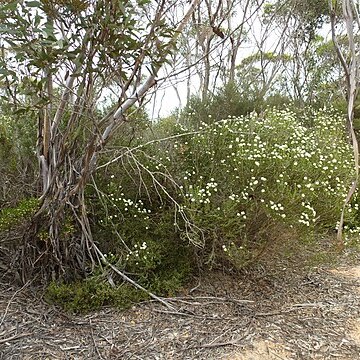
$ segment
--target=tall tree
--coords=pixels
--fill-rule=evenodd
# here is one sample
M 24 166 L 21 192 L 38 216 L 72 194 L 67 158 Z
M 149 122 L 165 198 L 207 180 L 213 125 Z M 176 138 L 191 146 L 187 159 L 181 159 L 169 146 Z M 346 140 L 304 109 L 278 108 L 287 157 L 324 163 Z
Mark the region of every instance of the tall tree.
M 280 29 L 281 45 L 279 50 L 287 55 L 286 63 L 283 64 L 283 69 L 286 79 L 284 83 L 288 90 L 288 94 L 298 103 L 313 103 L 318 81 L 313 81 L 319 74 L 317 60 L 317 48 L 320 44 L 321 40 L 318 33 L 325 23 L 330 23 L 328 4 L 326 0 L 307 1 L 291 0 L 279 0 L 265 7 L 264 19 L 277 33 Z
M 329 0 L 329 5 L 331 17 L 332 39 L 345 75 L 347 108 L 347 127 L 351 140 L 354 154 L 355 176 L 351 187 L 345 200 L 338 229 L 338 239 L 340 248 L 344 248 L 344 243 L 342 237 L 342 229 L 344 221 L 345 209 L 357 189 L 359 181 L 359 147 L 354 128 L 354 114 L 355 104 L 359 91 L 360 64 L 359 45 L 355 40 L 360 31 L 360 25 L 359 4 L 353 0 L 342 0 L 342 13 L 338 12 L 339 4 L 337 0 Z M 346 53 L 342 50 L 339 44 L 338 36 L 336 26 L 339 22 L 345 25 L 346 40 L 348 47 Z
M 174 51 L 177 38 L 202 0 L 193 0 L 175 28 L 169 25 L 167 14 L 174 3 L 164 0 L 157 1 L 147 0 L 106 1 L 102 0 L 26 1 L 18 0 L 2 2 L 0 9 L 0 26 L 2 54 L 0 76 L 6 85 L 7 98 L 13 100 L 17 111 L 35 111 L 38 119 L 37 153 L 41 183 L 40 206 L 24 236 L 18 261 L 23 281 L 33 276 L 35 271 L 45 277 L 72 277 L 86 272 L 89 263 L 93 266 L 100 262 L 101 254 L 92 237 L 84 197 L 84 189 L 90 177 L 95 171 L 99 156 L 114 135 L 127 120 L 127 113 L 134 104 L 142 102 L 149 89 L 156 85 L 157 74 L 169 55 Z M 100 117 L 97 108 L 98 101 L 105 96 L 109 83 L 114 84 L 118 92 L 116 105 L 104 116 Z M 64 240 L 63 227 L 70 215 L 74 220 L 79 232 L 69 239 Z M 22 88 L 21 94 L 14 95 L 17 88 Z

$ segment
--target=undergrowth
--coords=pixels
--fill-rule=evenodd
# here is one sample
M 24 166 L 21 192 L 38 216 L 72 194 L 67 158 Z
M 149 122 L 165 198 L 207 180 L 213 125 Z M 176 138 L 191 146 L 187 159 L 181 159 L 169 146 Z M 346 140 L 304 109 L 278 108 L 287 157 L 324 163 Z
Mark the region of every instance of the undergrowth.
M 45 299 L 50 303 L 56 304 L 61 307 L 66 311 L 73 313 L 85 313 L 99 309 L 104 306 L 112 306 L 121 309 L 126 309 L 139 302 L 150 299 L 147 293 L 136 288 L 132 285 L 128 283 L 120 281 L 117 285 L 109 282 L 103 275 L 92 276 L 84 280 L 70 283 L 53 282 L 46 288 Z M 136 281 L 148 290 L 160 296 L 173 296 L 188 281 L 190 274 L 190 269 L 188 266 L 182 269 L 180 265 L 176 263 L 176 268 L 162 269 L 158 271 L 150 277 L 146 276 L 141 277 Z
M 30 219 L 32 214 L 34 214 L 37 209 L 39 204 L 38 199 L 34 198 L 27 198 L 29 199 L 24 199 L 19 202 L 15 207 L 0 209 L 0 232 L 4 231 L 9 230 L 21 224 L 26 220 Z
M 176 293 L 198 269 L 241 269 L 259 261 L 290 257 L 292 251 L 311 255 L 308 262 L 318 263 L 327 259 L 327 251 L 316 253 L 320 239 L 329 239 L 329 249 L 336 229 L 346 195 L 354 176 L 352 152 L 345 135 L 343 117 L 332 109 L 304 112 L 299 115 L 289 110 L 270 109 L 259 115 L 255 114 L 215 121 L 210 114 L 201 123 L 197 117 L 195 127 L 190 119 L 193 112 L 188 112 L 186 126 L 167 119 L 155 125 L 153 133 L 145 129 L 138 137 L 133 139 L 131 148 L 124 139 L 114 139 L 117 160 L 108 152 L 99 161 L 100 168 L 87 188 L 87 203 L 94 239 L 108 261 L 147 289 L 159 295 L 169 296 Z M 69 284 L 64 282 L 50 283 L 45 298 L 71 312 L 86 312 L 107 305 L 125 308 L 136 302 L 147 299 L 147 295 L 126 284 L 105 268 L 105 273 L 113 276 L 115 286 L 111 286 L 100 266 L 85 280 Z M 351 204 L 346 207 L 345 241 L 348 246 L 358 246 L 360 235 L 359 197 L 355 196 Z M 36 207 L 36 199 L 30 199 L 19 203 L 17 207 L 2 210 L 0 214 L 0 232 L 31 215 Z
M 113 287 L 108 283 L 98 280 L 95 278 L 90 278 L 79 282 L 71 283 L 69 284 L 53 282 L 48 286 L 45 298 L 48 302 L 56 304 L 60 306 L 66 311 L 73 313 L 84 313 L 98 309 L 104 306 L 108 306 L 110 305 L 124 309 L 139 301 L 147 299 L 146 293 L 143 293 L 133 287 L 129 284 L 122 284 L 121 286 Z

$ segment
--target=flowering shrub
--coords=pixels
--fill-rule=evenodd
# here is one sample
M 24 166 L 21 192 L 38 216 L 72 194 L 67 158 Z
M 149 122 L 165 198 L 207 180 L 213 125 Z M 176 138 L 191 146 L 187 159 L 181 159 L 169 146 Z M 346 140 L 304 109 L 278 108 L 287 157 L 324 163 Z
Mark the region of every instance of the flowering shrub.
M 107 164 L 97 174 L 96 183 L 89 187 L 88 198 L 92 215 L 94 238 L 98 241 L 108 260 L 148 289 L 158 294 L 169 294 L 178 289 L 196 268 L 195 261 L 204 266 L 229 265 L 241 268 L 263 256 L 270 258 L 275 253 L 282 255 L 283 245 L 307 242 L 336 229 L 344 201 L 354 174 L 352 152 L 345 135 L 342 117 L 333 110 L 322 110 L 302 118 L 288 110 L 274 110 L 259 116 L 254 113 L 245 117 L 230 118 L 216 122 L 209 118 L 194 130 L 177 124 L 169 119 L 155 127 L 154 135 L 168 138 L 161 140 L 145 132 L 135 140 L 136 148 L 118 147 L 118 161 Z M 114 288 L 101 286 L 103 280 L 95 278 L 95 286 L 99 283 L 99 290 L 94 299 L 92 282 L 71 288 L 53 285 L 49 297 L 71 309 L 82 309 L 79 300 L 86 297 L 86 308 L 109 303 L 123 306 L 129 298 L 137 301 L 138 293 L 131 294 L 123 287 Z M 351 242 L 360 237 L 360 216 L 358 200 L 357 196 L 346 210 L 346 235 Z M 105 164 L 111 158 L 102 158 Z
M 332 110 L 322 110 L 304 119 L 299 119 L 290 111 L 273 109 L 267 112 L 261 117 L 254 113 L 248 117 L 230 118 L 222 121 L 202 124 L 195 135 L 181 138 L 174 143 L 173 147 L 177 152 L 176 165 L 181 168 L 181 176 L 183 205 L 192 221 L 205 231 L 205 252 L 211 259 L 224 257 L 241 266 L 255 259 L 269 247 L 273 247 L 280 241 L 308 239 L 329 230 L 334 230 L 353 176 L 352 150 L 348 144 L 344 132 L 343 118 Z M 163 157 L 164 166 L 171 168 L 173 159 Z M 353 216 L 353 209 L 349 206 L 347 216 L 350 223 Z M 359 234 L 357 226 L 351 226 L 351 232 Z
M 245 211 L 249 220 L 242 218 L 241 229 L 235 243 L 238 248 L 251 243 L 251 251 L 265 241 L 273 241 L 282 235 L 277 233 L 280 224 L 285 235 L 291 229 L 299 237 L 308 238 L 309 234 L 321 233 L 325 230 L 335 228 L 353 173 L 353 163 L 351 157 L 351 151 L 343 133 L 343 119 L 331 111 L 321 111 L 315 114 L 313 120 L 314 126 L 309 128 L 304 126 L 304 122 L 297 120 L 293 114 L 285 111 L 274 111 L 266 114 L 265 119 L 250 117 L 241 121 L 232 120 L 224 121 L 221 125 L 222 132 L 231 133 L 228 146 L 237 149 L 219 162 L 223 164 L 223 172 L 239 182 L 239 191 L 231 186 L 229 198 L 232 203 L 232 214 L 226 215 L 234 218 L 234 211 Z M 234 162 L 239 172 L 229 170 Z M 255 233 L 262 234 L 259 239 L 249 236 Z M 236 131 L 243 134 L 237 136 Z M 254 245 L 254 239 L 259 242 Z
M 137 182 L 131 163 L 126 163 L 126 176 L 120 176 L 124 171 L 123 167 L 115 166 L 109 181 L 99 176 L 98 182 L 104 186 L 91 203 L 94 213 L 93 219 L 95 223 L 93 229 L 95 238 L 101 243 L 101 248 L 106 254 L 108 261 L 130 274 L 141 284 L 147 288 L 159 294 L 167 295 L 180 287 L 191 272 L 191 259 L 189 252 L 188 244 L 181 240 L 174 224 L 174 211 L 164 199 L 160 198 L 155 189 L 151 184 L 151 180 L 142 174 L 140 186 L 134 186 Z M 146 186 L 146 190 L 141 191 L 142 186 Z M 148 166 L 153 166 L 149 161 Z
M 117 218 L 116 230 L 125 242 L 125 253 L 119 257 L 123 264 L 131 265 L 132 271 L 154 269 L 175 249 L 184 248 L 188 243 L 179 240 L 186 224 L 176 216 L 179 209 L 186 214 L 186 220 L 200 228 L 204 236 L 200 239 L 198 233 L 186 232 L 189 242 L 203 247 L 194 252 L 209 263 L 229 261 L 238 266 L 243 266 L 259 257 L 267 250 L 285 242 L 307 240 L 327 231 L 334 231 L 353 175 L 352 151 L 347 142 L 344 130 L 343 118 L 333 110 L 322 110 L 301 119 L 290 111 L 273 109 L 260 116 L 254 113 L 246 117 L 232 118 L 216 122 L 206 120 L 194 131 L 176 124 L 171 130 L 172 137 L 165 141 L 149 143 L 137 154 L 139 162 L 143 164 L 141 181 L 147 189 L 129 196 L 131 185 L 126 185 L 126 177 L 115 177 L 108 183 L 107 200 L 111 202 L 112 213 L 100 221 L 104 224 Z M 358 234 L 356 215 L 357 204 L 347 209 L 347 226 L 353 234 Z M 175 239 L 164 253 L 169 236 Z M 154 186 L 154 177 L 161 187 Z M 159 192 L 163 195 L 159 202 Z M 179 207 L 173 206 L 175 200 Z

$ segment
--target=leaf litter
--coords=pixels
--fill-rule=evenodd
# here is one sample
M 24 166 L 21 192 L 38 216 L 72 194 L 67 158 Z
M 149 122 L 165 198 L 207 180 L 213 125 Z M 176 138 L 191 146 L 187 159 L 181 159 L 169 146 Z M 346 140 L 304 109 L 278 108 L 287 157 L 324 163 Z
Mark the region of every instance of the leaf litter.
M 175 307 L 173 311 L 154 301 L 144 302 L 124 311 L 108 308 L 82 316 L 65 313 L 57 307 L 45 303 L 31 284 L 18 289 L 3 280 L 0 286 L 0 360 L 27 359 L 219 359 L 223 360 L 324 359 L 360 360 L 360 267 L 346 265 L 335 269 L 320 267 L 311 269 L 298 267 L 280 268 L 270 270 L 262 266 L 237 274 L 212 272 L 195 279 L 193 289 L 185 289 L 176 297 L 165 299 Z

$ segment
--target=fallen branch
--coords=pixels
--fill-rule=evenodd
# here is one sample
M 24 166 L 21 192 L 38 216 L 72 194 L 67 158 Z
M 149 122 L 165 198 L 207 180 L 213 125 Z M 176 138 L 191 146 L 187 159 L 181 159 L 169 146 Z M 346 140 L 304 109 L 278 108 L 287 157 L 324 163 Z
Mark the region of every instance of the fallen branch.
M 201 345 L 194 346 L 189 348 L 189 349 L 202 348 L 212 348 L 230 346 L 240 346 L 239 342 L 246 336 L 244 336 L 238 339 L 226 342 L 212 343 Z
M 289 309 L 272 311 L 273 312 L 261 313 L 263 312 L 255 313 L 254 317 L 260 317 L 273 316 L 285 314 L 295 311 L 305 308 L 323 307 L 327 306 L 325 304 L 321 303 L 298 303 L 300 304 L 295 304 L 290 307 Z
M 0 344 L 8 342 L 14 340 L 24 337 L 32 335 L 31 333 L 23 333 L 25 334 L 20 334 L 14 335 L 8 338 L 2 339 L 0 339 Z
M 173 315 L 187 317 L 191 317 L 204 320 L 219 321 L 226 321 L 224 320 L 231 321 L 236 321 L 239 319 L 235 317 L 229 318 L 227 317 L 215 316 L 199 315 L 187 310 L 187 312 L 175 311 L 166 311 L 155 309 L 154 308 L 154 312 L 160 313 L 168 315 Z
M 180 297 L 177 299 L 185 299 L 204 300 L 213 300 L 221 302 L 231 302 L 241 304 L 247 304 L 254 303 L 254 301 L 252 300 L 240 299 L 236 299 L 224 297 L 206 296 L 198 296 L 196 297 Z M 175 300 L 178 298 L 174 298 Z

